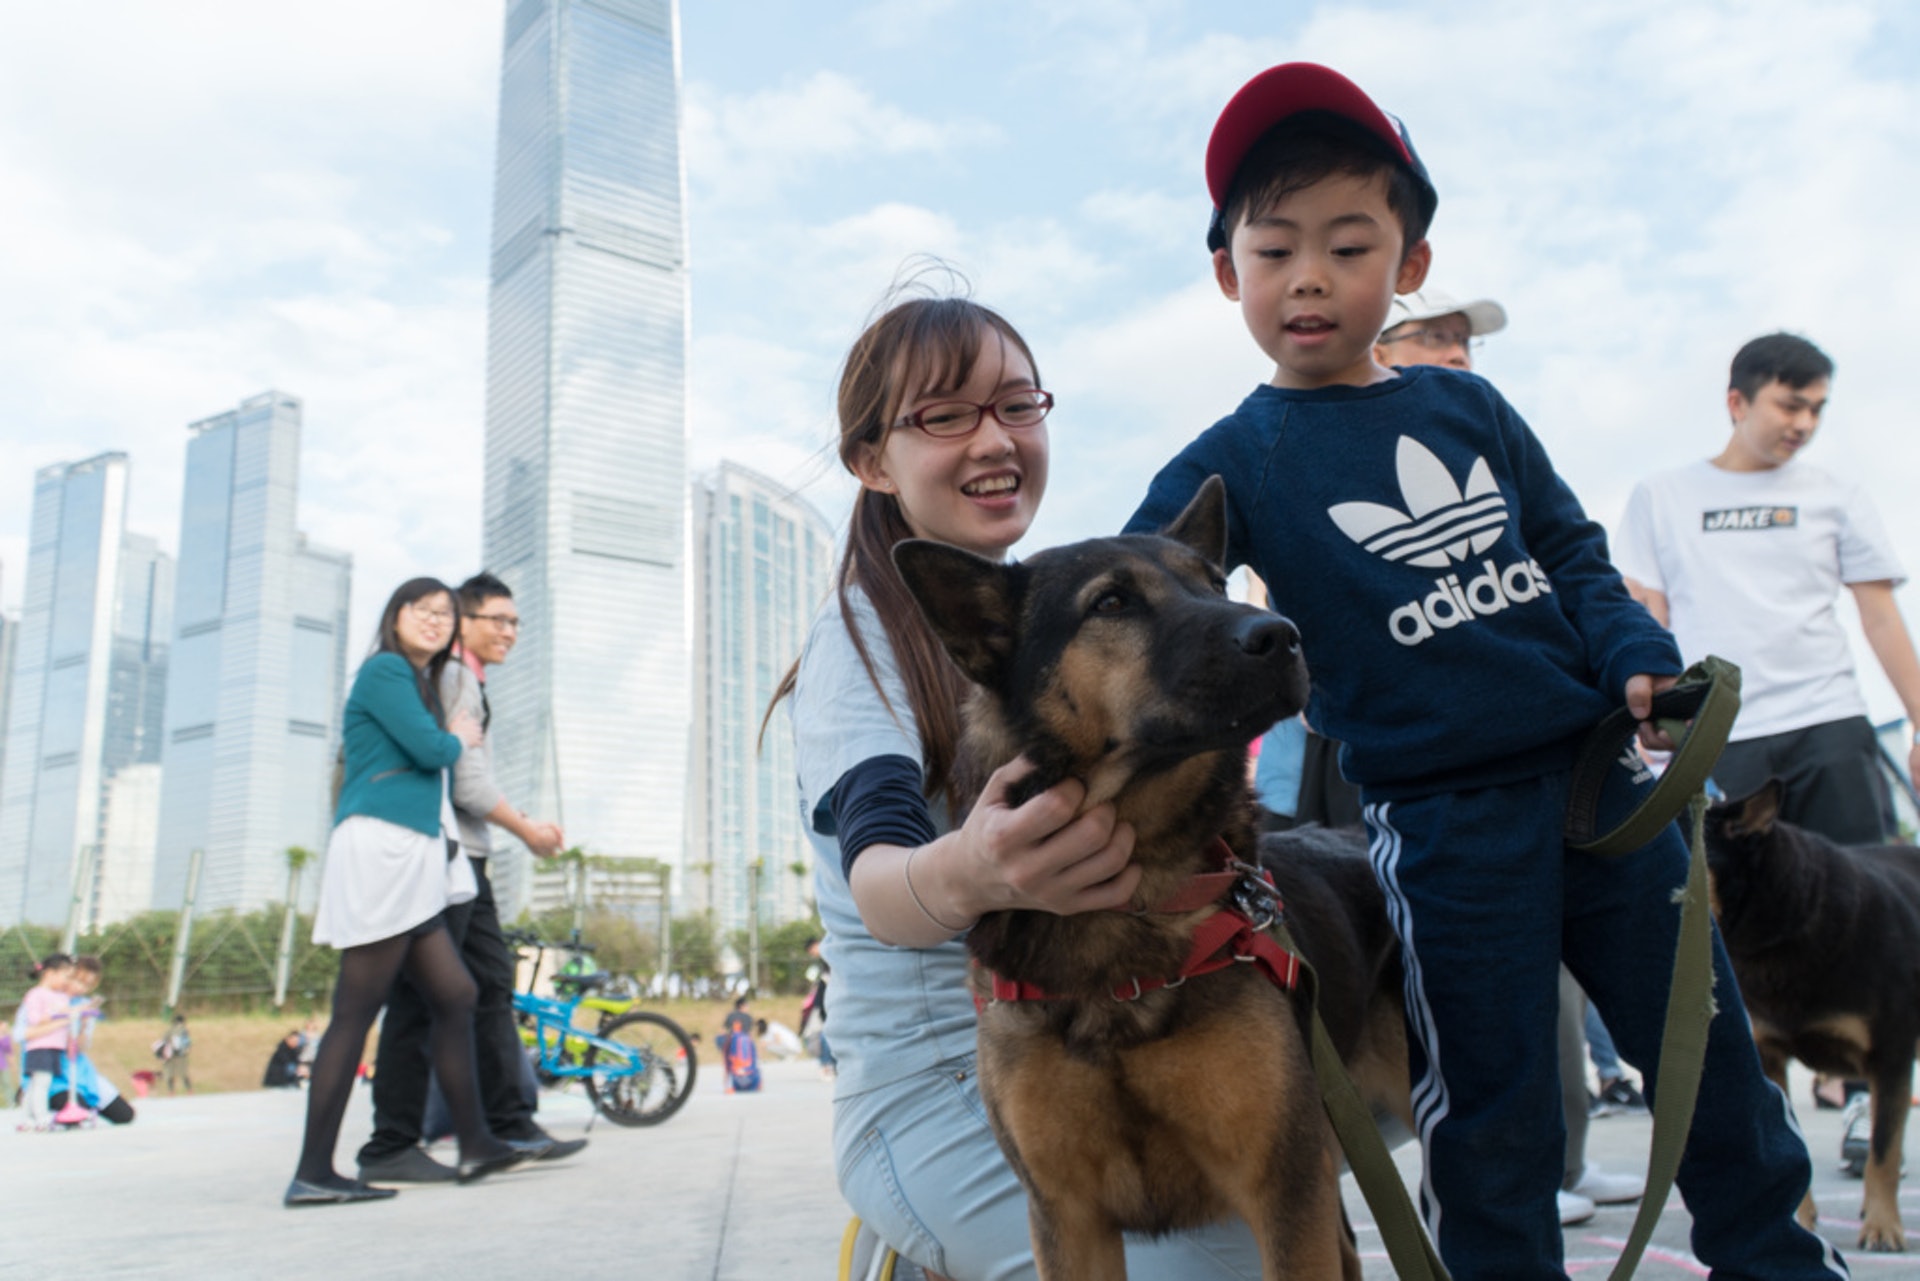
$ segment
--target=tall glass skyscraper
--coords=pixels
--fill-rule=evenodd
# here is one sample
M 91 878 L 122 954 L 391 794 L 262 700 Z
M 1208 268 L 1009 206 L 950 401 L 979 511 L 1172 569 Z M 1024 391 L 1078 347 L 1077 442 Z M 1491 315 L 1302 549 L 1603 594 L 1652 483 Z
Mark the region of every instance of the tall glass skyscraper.
M 682 862 L 690 724 L 685 603 L 685 361 L 687 305 L 676 10 L 671 0 L 514 0 L 507 7 L 497 150 L 489 323 L 484 557 L 487 568 L 511 585 L 524 623 L 512 658 L 489 676 L 496 778 L 514 805 L 564 824 L 569 841 L 594 853 Z M 528 899 L 527 852 L 508 844 L 495 848 L 495 888 L 509 916 Z
M 764 926 L 804 918 L 811 879 L 811 849 L 800 826 L 797 774 L 784 702 L 759 743 L 760 723 L 774 691 L 804 645 L 812 617 L 832 588 L 833 530 L 823 516 L 784 486 L 737 464 L 727 463 L 693 486 L 696 717 L 693 828 L 681 907 L 711 912 L 720 939 L 743 927 L 756 910 Z M 757 906 L 748 867 L 760 863 Z
M 19 624 L 16 616 L 0 610 L 0 797 L 4 797 L 9 710 L 16 644 L 18 637 Z
M 107 453 L 81 462 L 46 466 L 36 474 L 26 581 L 6 727 L 8 768 L 0 784 L 0 922 L 64 923 L 82 850 L 91 848 L 93 872 L 82 920 L 90 923 L 101 884 L 111 882 L 115 871 L 102 856 L 106 799 L 118 771 L 161 759 L 161 714 L 167 678 L 173 562 L 152 539 L 125 531 L 129 461 L 124 453 Z
M 343 701 L 351 559 L 310 544 L 296 528 L 302 405 L 294 396 L 271 390 L 245 400 L 236 409 L 193 423 L 186 461 L 153 895 L 155 908 L 179 907 L 192 850 L 205 851 L 198 903 L 202 909 L 255 909 L 280 900 L 285 892 L 287 846 L 322 850 L 329 828 L 328 791 Z M 317 878 L 305 878 L 310 895 Z

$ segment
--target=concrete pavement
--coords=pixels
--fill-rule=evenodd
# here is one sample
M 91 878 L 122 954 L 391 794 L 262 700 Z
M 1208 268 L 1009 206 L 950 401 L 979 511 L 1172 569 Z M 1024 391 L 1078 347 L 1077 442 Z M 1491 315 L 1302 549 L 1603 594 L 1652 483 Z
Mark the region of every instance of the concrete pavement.
M 298 1150 L 305 1094 L 279 1091 L 141 1100 L 134 1125 L 54 1135 L 15 1134 L 16 1113 L 0 1112 L 0 1278 L 189 1277 L 347 1278 L 638 1277 L 653 1281 L 716 1281 L 770 1278 L 831 1281 L 847 1212 L 835 1187 L 829 1152 L 831 1086 L 803 1061 L 765 1064 L 766 1089 L 757 1095 L 726 1095 L 714 1065 L 704 1063 L 696 1092 L 681 1113 L 656 1128 L 628 1130 L 600 1121 L 579 1158 L 509 1173 L 469 1187 L 408 1188 L 390 1202 L 288 1211 L 279 1202 Z M 1796 1078 L 1794 1096 L 1813 1151 L 1823 1234 L 1847 1251 L 1855 1276 L 1920 1278 L 1920 1257 L 1853 1254 L 1860 1185 L 1837 1171 L 1838 1113 L 1810 1110 L 1803 1078 Z M 1593 1222 L 1567 1231 L 1568 1270 L 1575 1276 L 1605 1276 L 1631 1224 L 1633 1206 L 1603 1208 Z M 1643 1115 L 1596 1119 L 1589 1140 L 1589 1158 L 1613 1171 L 1644 1168 L 1649 1123 Z M 1687 1215 L 1675 1196 L 1638 1276 L 1654 1281 L 1707 1275 L 1686 1250 Z M 540 1112 L 547 1127 L 561 1136 L 581 1135 L 590 1116 L 584 1097 L 548 1094 Z M 1369 1280 L 1392 1276 L 1361 1199 L 1348 1181 L 1345 1201 L 1356 1219 Z M 369 1122 L 366 1090 L 357 1088 L 340 1147 L 344 1172 Z M 1902 1194 L 1909 1224 L 1920 1229 L 1920 1186 Z M 1404 1174 L 1417 1178 L 1417 1152 L 1411 1144 L 1397 1152 Z
M 287 1210 L 280 1203 L 299 1149 L 307 1095 L 295 1090 L 138 1100 L 134 1124 L 57 1134 L 16 1134 L 14 1111 L 0 1113 L 0 1276 L 28 1278 L 407 1278 L 645 1278 L 658 1281 L 832 1277 L 847 1212 L 837 1196 L 830 1159 L 831 1086 L 805 1061 L 763 1064 L 766 1088 L 755 1095 L 725 1095 L 717 1066 L 703 1062 L 694 1095 L 678 1114 L 656 1128 L 623 1129 L 599 1119 L 583 1154 L 562 1162 L 536 1164 L 470 1185 L 411 1186 L 389 1201 Z M 591 1113 L 584 1096 L 545 1094 L 540 1119 L 556 1136 L 581 1136 Z M 338 1151 L 340 1172 L 351 1173 L 353 1154 L 370 1129 L 368 1090 L 356 1087 Z

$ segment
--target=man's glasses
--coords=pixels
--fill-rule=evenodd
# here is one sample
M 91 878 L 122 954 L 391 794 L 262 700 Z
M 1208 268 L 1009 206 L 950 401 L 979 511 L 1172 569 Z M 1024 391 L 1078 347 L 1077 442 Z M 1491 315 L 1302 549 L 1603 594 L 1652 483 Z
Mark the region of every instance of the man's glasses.
M 1390 331 L 1379 340 L 1383 343 L 1410 341 L 1428 350 L 1445 350 L 1457 346 L 1468 350 L 1480 348 L 1482 340 L 1460 331 L 1421 328 L 1412 330 Z
M 488 623 L 501 630 L 518 630 L 521 625 L 521 620 L 518 616 L 505 614 L 466 614 L 466 618 Z
M 1051 393 L 1036 388 L 1007 393 L 985 404 L 961 401 L 939 402 L 902 417 L 895 426 L 913 426 L 936 438 L 955 438 L 965 436 L 976 430 L 988 413 L 1009 429 L 1019 429 L 1035 426 L 1047 416 L 1055 402 Z

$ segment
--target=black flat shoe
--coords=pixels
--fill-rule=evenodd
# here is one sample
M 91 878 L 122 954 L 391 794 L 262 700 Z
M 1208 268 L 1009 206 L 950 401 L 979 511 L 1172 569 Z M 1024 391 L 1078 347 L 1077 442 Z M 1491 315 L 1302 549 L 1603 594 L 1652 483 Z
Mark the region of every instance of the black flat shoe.
M 288 1207 L 332 1204 L 387 1199 L 397 1195 L 396 1190 L 372 1187 L 357 1181 L 342 1180 L 335 1184 L 314 1183 L 295 1178 L 290 1183 L 283 1198 L 283 1204 Z
M 549 1136 L 551 1147 L 537 1159 L 541 1161 L 551 1161 L 560 1160 L 573 1155 L 584 1149 L 588 1142 L 585 1138 L 567 1139 L 560 1139 Z
M 361 1160 L 358 1165 L 360 1181 L 364 1183 L 402 1182 L 419 1184 L 452 1181 L 457 1177 L 454 1168 L 435 1160 L 420 1147 L 412 1147 L 390 1155 L 372 1160 Z
M 462 1160 L 458 1163 L 456 1176 L 459 1183 L 465 1184 L 474 1182 L 491 1174 L 509 1169 L 529 1159 L 529 1154 L 515 1147 L 505 1152 L 491 1156 L 469 1160 Z
M 544 1145 L 544 1149 L 537 1152 L 531 1159 L 543 1162 L 557 1161 L 575 1155 L 586 1147 L 588 1142 L 585 1138 L 571 1139 L 560 1139 L 529 1123 L 525 1128 L 509 1133 L 495 1131 L 496 1136 L 508 1142 L 523 1146 Z

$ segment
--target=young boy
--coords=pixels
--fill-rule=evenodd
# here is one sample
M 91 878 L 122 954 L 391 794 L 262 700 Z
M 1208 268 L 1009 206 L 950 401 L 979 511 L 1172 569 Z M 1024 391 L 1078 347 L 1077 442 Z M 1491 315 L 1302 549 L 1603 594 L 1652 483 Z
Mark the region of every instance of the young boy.
M 1627 593 L 1594 527 L 1523 422 L 1489 385 L 1472 374 L 1430 365 L 1389 370 L 1372 353 L 1393 296 L 1420 288 L 1431 256 L 1424 236 L 1438 198 L 1404 131 L 1349 81 L 1323 67 L 1289 63 L 1256 76 L 1226 107 L 1207 150 L 1215 278 L 1275 367 L 1275 375 L 1159 473 L 1129 530 L 1152 530 L 1173 518 L 1208 475 L 1223 475 L 1230 494 L 1229 561 L 1252 566 L 1299 629 L 1314 679 L 1308 717 L 1318 731 L 1344 742 L 1342 771 L 1361 788 L 1375 865 L 1404 953 L 1416 1122 L 1426 1155 L 1421 1209 L 1455 1278 L 1562 1277 L 1562 1242 L 1555 1205 L 1565 1147 L 1554 1031 L 1562 956 L 1642 1072 L 1655 1073 L 1678 923 L 1671 895 L 1684 881 L 1688 853 L 1676 827 L 1630 857 L 1610 862 L 1566 849 L 1562 839 L 1570 763 L 1590 728 L 1623 699 L 1641 718 L 1682 667 L 1671 639 Z M 1693 1249 L 1718 1275 L 1775 1278 L 1847 1275 L 1832 1248 L 1793 1221 L 1811 1169 L 1782 1097 L 1763 1077 L 1724 951 L 1716 946 L 1717 1001 L 1702 1092 L 1679 1183 L 1694 1218 Z M 1609 787 L 1621 813 L 1651 782 L 1630 752 Z
M 1688 656 L 1714 652 L 1739 663 L 1744 674 L 1742 709 L 1714 777 L 1728 795 L 1745 796 L 1776 775 L 1787 783 L 1781 817 L 1843 844 L 1875 844 L 1898 836 L 1879 752 L 1836 605 L 1843 584 L 1855 598 L 1867 639 L 1908 712 L 1909 724 L 1920 727 L 1920 664 L 1893 594 L 1906 575 L 1866 492 L 1797 457 L 1816 432 L 1829 395 L 1833 363 L 1816 345 L 1796 335 L 1777 333 L 1750 340 L 1733 357 L 1727 398 L 1732 434 L 1716 457 L 1652 476 L 1632 492 L 1615 551 L 1616 562 L 1656 618 L 1669 625 Z M 1920 746 L 1914 746 L 1908 764 L 1920 767 Z

